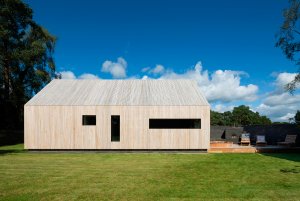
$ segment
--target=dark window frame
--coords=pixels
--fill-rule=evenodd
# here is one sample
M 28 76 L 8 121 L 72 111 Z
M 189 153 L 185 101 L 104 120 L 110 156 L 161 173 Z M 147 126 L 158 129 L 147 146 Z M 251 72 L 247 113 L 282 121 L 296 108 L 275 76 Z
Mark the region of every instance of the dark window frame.
M 96 115 L 82 115 L 82 126 L 96 126 Z
M 201 129 L 201 120 L 200 118 L 194 119 L 196 118 L 150 118 L 149 121 L 149 129 Z

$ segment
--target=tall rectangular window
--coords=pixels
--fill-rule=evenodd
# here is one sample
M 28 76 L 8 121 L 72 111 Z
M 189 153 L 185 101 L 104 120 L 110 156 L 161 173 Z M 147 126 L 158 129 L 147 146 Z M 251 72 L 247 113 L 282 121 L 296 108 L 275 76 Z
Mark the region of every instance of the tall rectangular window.
M 149 119 L 149 128 L 152 129 L 200 129 L 201 127 L 201 119 Z
M 96 115 L 83 115 L 82 118 L 82 125 L 96 125 Z
M 111 118 L 111 141 L 120 141 L 120 116 L 118 115 L 112 115 Z

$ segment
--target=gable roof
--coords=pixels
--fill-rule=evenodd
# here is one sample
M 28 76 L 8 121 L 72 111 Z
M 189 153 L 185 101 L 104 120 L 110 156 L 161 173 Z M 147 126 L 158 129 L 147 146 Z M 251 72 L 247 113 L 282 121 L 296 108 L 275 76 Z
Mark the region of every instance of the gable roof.
M 54 79 L 29 101 L 25 105 L 72 105 L 70 106 L 79 105 L 123 105 L 138 106 L 171 105 L 209 105 L 206 99 L 200 90 L 196 82 L 191 80 L 100 80 L 96 79 L 92 80 L 60 80 Z

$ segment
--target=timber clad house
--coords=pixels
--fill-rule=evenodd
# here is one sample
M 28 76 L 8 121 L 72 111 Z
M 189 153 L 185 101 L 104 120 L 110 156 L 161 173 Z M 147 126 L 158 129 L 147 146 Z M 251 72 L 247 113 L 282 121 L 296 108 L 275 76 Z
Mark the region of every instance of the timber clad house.
M 58 150 L 76 150 L 81 149 L 90 150 L 209 150 L 210 138 L 210 107 L 195 81 L 187 80 L 53 80 L 24 106 L 25 149 Z

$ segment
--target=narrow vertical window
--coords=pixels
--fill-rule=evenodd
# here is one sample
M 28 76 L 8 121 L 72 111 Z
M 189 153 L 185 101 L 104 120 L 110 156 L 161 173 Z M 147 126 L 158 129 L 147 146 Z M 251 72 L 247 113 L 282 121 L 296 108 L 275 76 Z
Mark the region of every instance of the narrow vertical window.
M 96 115 L 83 115 L 82 118 L 82 125 L 86 126 L 87 125 L 96 125 Z
M 112 115 L 111 118 L 111 141 L 120 141 L 120 116 L 118 115 Z

